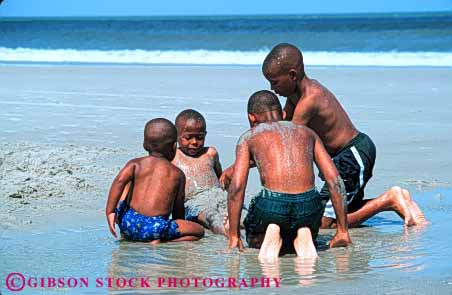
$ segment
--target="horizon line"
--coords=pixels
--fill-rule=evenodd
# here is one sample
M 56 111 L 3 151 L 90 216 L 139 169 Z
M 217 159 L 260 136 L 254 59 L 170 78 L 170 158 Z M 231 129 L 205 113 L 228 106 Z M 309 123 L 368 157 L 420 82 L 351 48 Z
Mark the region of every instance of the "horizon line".
M 283 17 L 310 16 L 354 16 L 364 15 L 369 16 L 380 16 L 384 15 L 388 16 L 407 15 L 419 16 L 435 14 L 442 15 L 447 15 L 452 14 L 452 9 L 450 10 L 418 11 L 405 11 L 383 12 L 358 12 L 320 13 L 278 13 L 270 14 L 266 13 L 246 14 L 186 14 L 188 15 L 180 14 L 165 14 L 143 15 L 102 15 L 104 14 L 96 15 L 74 15 L 58 16 L 54 15 L 38 16 L 18 16 L 20 15 L 4 16 L 0 15 L 0 21 L 4 19 L 55 19 L 72 18 L 81 19 L 104 18 L 120 19 L 123 18 L 176 18 L 205 17 L 260 17 L 279 16 Z

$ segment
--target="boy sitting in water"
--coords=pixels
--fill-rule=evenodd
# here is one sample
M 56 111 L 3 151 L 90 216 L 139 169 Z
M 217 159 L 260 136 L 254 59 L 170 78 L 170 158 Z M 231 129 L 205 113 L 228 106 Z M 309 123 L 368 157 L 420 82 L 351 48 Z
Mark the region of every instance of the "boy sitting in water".
M 185 178 L 184 173 L 170 162 L 174 158 L 176 151 L 177 130 L 171 122 L 163 118 L 159 118 L 149 121 L 145 127 L 143 148 L 149 152 L 149 156 L 131 160 L 121 170 L 112 183 L 106 207 L 106 216 L 111 233 L 116 237 L 115 226 L 117 220 L 122 235 L 127 239 L 134 241 L 148 241 L 155 243 L 162 241 L 192 241 L 199 240 L 204 234 L 204 229 L 199 224 L 184 220 L 184 196 Z M 117 204 L 126 186 L 130 182 L 129 195 L 117 208 Z M 171 213 L 173 219 L 168 219 Z
M 188 109 L 181 112 L 176 118 L 175 124 L 178 132 L 178 140 L 179 148 L 172 163 L 182 170 L 185 174 L 186 178 L 185 189 L 185 201 L 186 219 L 195 221 L 210 229 L 213 233 L 226 235 L 226 231 L 223 222 L 223 216 L 225 216 L 227 207 L 226 193 L 220 188 L 219 178 L 222 174 L 222 170 L 217 150 L 213 147 L 205 147 L 204 145 L 206 134 L 206 122 L 203 116 L 198 112 L 192 109 Z
M 344 203 L 346 199 L 344 185 L 331 159 L 318 136 L 309 128 L 284 121 L 282 109 L 278 99 L 271 91 L 258 91 L 251 96 L 248 102 L 248 117 L 251 128 L 240 137 L 236 149 L 236 158 L 232 180 L 229 187 L 228 203 L 229 221 L 229 249 L 236 247 L 243 249 L 239 228 L 239 222 L 251 160 L 257 165 L 263 189 L 251 202 L 245 222 L 246 237 L 249 247 L 260 248 L 259 258 L 264 260 L 277 258 L 282 244 L 292 243 L 298 256 L 307 257 L 317 257 L 314 241 L 318 233 L 324 208 L 321 198 L 315 187 L 315 179 L 313 167 L 314 161 L 325 177 L 331 194 L 331 199 L 337 218 L 337 231 L 330 243 L 330 247 L 345 246 L 351 243 L 349 235 Z

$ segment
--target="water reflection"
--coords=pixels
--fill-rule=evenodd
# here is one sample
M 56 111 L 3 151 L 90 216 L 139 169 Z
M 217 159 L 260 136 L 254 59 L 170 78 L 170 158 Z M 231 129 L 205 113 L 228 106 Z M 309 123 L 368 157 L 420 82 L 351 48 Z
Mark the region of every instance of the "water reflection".
M 333 255 L 335 259 L 335 268 L 337 273 L 342 274 L 340 273 L 345 274 L 350 272 L 351 268 L 350 264 L 351 256 L 351 252 L 353 252 L 349 249 L 341 249 L 337 251 L 332 251 Z M 364 267 L 360 268 L 363 269 L 367 268 L 368 263 L 364 261 Z
M 128 278 L 145 278 L 149 284 L 145 284 L 136 283 L 135 286 L 123 288 L 113 285 L 109 289 L 112 294 L 116 294 L 120 291 L 137 291 L 140 289 L 156 292 L 166 291 L 183 292 L 193 287 L 197 290 L 204 289 L 201 281 L 195 286 L 197 280 L 191 278 L 201 278 L 212 277 L 212 272 L 209 265 L 202 256 L 202 252 L 197 249 L 199 245 L 192 243 L 187 243 L 152 245 L 144 243 L 135 243 L 120 241 L 118 249 L 113 249 L 111 261 L 108 267 L 108 277 L 119 278 L 123 277 Z
M 269 278 L 281 278 L 280 265 L 280 263 L 279 258 L 278 260 L 268 261 L 261 260 L 259 262 L 260 268 L 261 266 L 262 275 Z
M 398 231 L 387 233 L 376 233 L 372 238 L 375 240 L 373 246 L 372 244 L 364 245 L 368 248 L 373 249 L 370 267 L 373 271 L 377 271 L 380 269 L 400 269 L 404 271 L 418 271 L 424 269 L 419 259 L 424 256 L 423 234 L 429 227 L 425 225 L 418 225 L 420 226 L 406 227 Z
M 296 257 L 294 260 L 294 268 L 296 273 L 300 276 L 299 283 L 302 286 L 306 286 L 311 285 L 315 283 L 316 277 L 314 274 L 316 269 L 316 263 L 318 258 L 317 257 L 313 258 L 306 258 Z

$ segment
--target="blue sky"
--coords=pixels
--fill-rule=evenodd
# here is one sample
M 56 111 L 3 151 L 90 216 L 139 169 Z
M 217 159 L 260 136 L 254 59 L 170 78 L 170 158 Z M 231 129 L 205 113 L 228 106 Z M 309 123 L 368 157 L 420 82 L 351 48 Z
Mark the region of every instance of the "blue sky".
M 160 15 L 220 15 L 253 14 L 298 14 L 333 13 L 402 12 L 445 11 L 452 11 L 452 0 L 376 0 L 372 1 L 360 0 L 297 0 L 275 1 L 253 0 L 173 0 L 158 1 L 154 0 L 25 0 L 4 0 L 0 7 L 0 16 L 113 16 L 128 16 L 141 15 L 145 16 Z

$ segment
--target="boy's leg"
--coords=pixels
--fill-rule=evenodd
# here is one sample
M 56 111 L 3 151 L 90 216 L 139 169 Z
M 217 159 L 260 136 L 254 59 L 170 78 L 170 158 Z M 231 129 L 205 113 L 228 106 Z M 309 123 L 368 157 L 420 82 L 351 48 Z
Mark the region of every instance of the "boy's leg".
M 372 140 L 365 133 L 360 133 L 350 142 L 348 147 L 345 148 L 333 157 L 333 161 L 344 183 L 347 197 L 347 207 L 349 212 L 353 212 L 352 208 L 355 207 L 358 209 L 365 205 L 364 196 L 364 190 L 368 181 L 371 179 L 376 157 L 376 147 Z M 335 226 L 335 213 L 332 204 L 328 186 L 325 184 L 320 193 L 322 198 L 326 203 L 324 214 L 321 227 L 328 228 Z
M 425 218 L 422 212 L 417 205 L 412 199 L 408 191 L 395 186 L 376 198 L 363 202 L 363 206 L 354 212 L 347 214 L 348 223 L 350 227 L 356 227 L 360 225 L 366 220 L 380 212 L 387 211 L 395 211 L 404 221 L 405 225 L 410 226 L 425 223 Z M 322 218 L 322 228 L 328 228 L 335 227 L 335 223 L 334 219 L 328 218 Z
M 266 230 L 265 237 L 261 246 L 258 258 L 262 261 L 271 261 L 276 259 L 279 257 L 279 253 L 282 246 L 282 240 L 280 234 L 280 227 L 275 224 L 269 224 Z
M 180 234 L 180 237 L 169 241 L 172 241 L 170 242 L 189 241 L 196 241 L 200 239 L 204 236 L 204 228 L 200 225 L 194 222 L 189 221 L 180 219 L 175 220 L 178 226 L 178 230 Z
M 409 208 L 409 205 L 402 192 L 401 188 L 396 186 L 391 188 L 381 195 L 374 199 L 370 200 L 364 204 L 364 206 L 354 212 L 347 215 L 348 222 L 350 227 L 354 227 L 358 226 L 371 217 L 382 211 L 395 211 L 404 221 L 405 225 L 412 226 L 410 225 L 415 225 L 415 222 Z
M 299 228 L 297 232 L 297 236 L 293 243 L 296 252 L 298 257 L 305 258 L 313 258 L 318 257 L 316 249 L 314 243 L 312 239 L 312 235 L 310 229 L 306 227 L 301 227 L 303 228 Z
M 227 214 L 223 216 L 223 226 L 225 231 L 225 235 L 228 236 L 229 230 L 229 219 L 227 215 Z M 242 208 L 242 211 L 240 223 L 240 229 L 245 229 L 244 220 L 248 212 L 249 211 L 245 208 Z
M 224 216 L 221 216 L 221 214 L 218 210 L 212 209 L 206 209 L 202 211 L 201 211 L 197 218 L 200 223 L 211 230 L 213 233 L 222 235 L 227 236 L 227 233 L 226 226 L 224 223 Z

